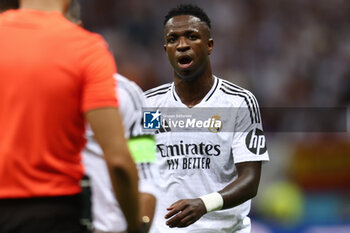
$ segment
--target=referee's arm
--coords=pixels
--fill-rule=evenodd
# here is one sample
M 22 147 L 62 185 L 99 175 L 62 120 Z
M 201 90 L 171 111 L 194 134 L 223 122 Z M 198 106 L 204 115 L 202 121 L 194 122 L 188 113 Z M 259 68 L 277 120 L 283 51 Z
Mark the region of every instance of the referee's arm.
M 141 226 L 140 217 L 140 211 L 138 191 L 138 176 L 136 167 L 131 157 L 124 134 L 121 117 L 117 108 L 111 108 L 102 108 L 91 110 L 86 113 L 86 117 L 94 133 L 96 139 L 103 151 L 109 170 L 114 191 L 128 224 L 128 232 L 138 232 Z

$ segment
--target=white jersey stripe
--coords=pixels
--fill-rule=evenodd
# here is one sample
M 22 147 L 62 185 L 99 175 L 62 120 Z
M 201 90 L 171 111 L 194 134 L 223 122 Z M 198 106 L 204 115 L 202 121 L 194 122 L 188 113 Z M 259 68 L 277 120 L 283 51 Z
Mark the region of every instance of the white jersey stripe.
M 257 109 L 257 111 L 258 123 L 262 122 L 261 121 L 261 117 L 259 109 L 259 106 L 255 97 L 256 96 L 252 96 L 254 103 L 255 101 L 255 105 Z
M 258 114 L 258 112 L 256 104 L 251 96 L 248 92 L 243 91 L 235 90 L 228 86 L 227 84 L 223 83 L 223 88 L 227 89 L 225 90 L 234 93 L 239 93 L 248 97 L 249 101 L 246 101 L 247 105 L 253 109 L 254 113 L 254 118 L 256 123 L 259 123 L 260 121 Z M 250 106 L 249 104 L 250 101 Z
M 242 89 L 244 88 L 237 86 L 239 85 L 236 85 L 226 80 L 222 80 L 222 82 L 233 87 L 238 89 L 242 91 L 245 91 L 245 89 Z
M 144 96 L 145 94 L 146 96 L 157 92 L 160 91 L 170 88 L 171 88 L 171 84 L 169 83 L 167 84 L 165 84 L 159 87 L 153 89 L 147 90 L 149 91 L 144 92 Z
M 146 97 L 147 98 L 149 98 L 157 95 L 166 94 L 170 89 L 171 91 L 171 87 L 167 88 L 169 89 L 164 90 L 160 90 L 156 92 L 147 94 Z
M 238 86 L 233 84 L 226 81 L 224 81 L 225 84 L 230 86 L 231 87 L 239 90 L 239 92 L 247 94 L 249 98 L 252 105 L 253 109 L 255 113 L 255 118 L 257 123 L 261 122 L 260 121 L 258 108 L 257 103 L 255 100 L 255 97 L 250 93 L 242 88 Z
M 176 101 L 178 101 L 177 97 L 176 99 L 175 87 L 173 85 L 172 89 L 172 93 L 173 97 L 175 100 Z
M 251 122 L 252 124 L 254 123 L 254 119 L 251 107 L 250 108 L 249 102 L 246 96 L 242 94 L 235 92 L 231 92 L 231 91 L 226 89 L 223 87 L 222 87 L 219 89 L 225 93 L 225 94 L 239 96 L 243 98 L 247 105 L 250 113 Z
M 258 109 L 259 109 L 256 99 L 250 92 L 236 85 L 225 80 L 223 80 L 223 83 L 230 86 L 231 87 L 240 90 L 240 92 L 244 93 L 248 95 L 250 100 L 251 100 L 251 104 L 253 105 L 253 108 L 256 115 L 256 122 L 259 123 L 261 122 L 261 118 L 260 113 Z M 254 102 L 253 104 L 252 102 L 253 100 Z

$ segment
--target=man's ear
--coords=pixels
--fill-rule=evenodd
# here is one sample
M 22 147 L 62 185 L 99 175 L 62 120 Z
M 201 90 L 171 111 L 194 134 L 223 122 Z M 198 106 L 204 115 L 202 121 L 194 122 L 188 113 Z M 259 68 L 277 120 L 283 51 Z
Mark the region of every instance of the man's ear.
M 212 51 L 214 44 L 214 42 L 212 38 L 209 38 L 208 43 L 208 55 L 210 55 Z
M 83 23 L 82 20 L 78 20 L 76 24 L 81 27 L 83 27 Z
M 164 51 L 166 51 L 166 44 L 163 45 Z

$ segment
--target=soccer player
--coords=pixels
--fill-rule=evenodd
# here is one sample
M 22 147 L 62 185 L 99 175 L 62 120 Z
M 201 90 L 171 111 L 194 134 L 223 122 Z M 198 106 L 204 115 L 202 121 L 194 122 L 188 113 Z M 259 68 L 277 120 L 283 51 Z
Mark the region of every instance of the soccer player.
M 141 130 L 142 116 L 142 110 L 145 100 L 141 89 L 133 82 L 118 74 L 114 76 L 118 83 L 117 91 L 120 101 L 120 112 L 123 119 L 123 124 L 125 132 L 125 136 L 129 141 L 129 147 L 135 162 L 137 163 L 139 178 L 140 201 L 141 209 L 141 215 L 145 225 L 145 233 L 149 228 L 154 214 L 155 204 L 155 191 L 153 181 L 152 167 L 155 161 L 155 146 L 154 137 L 150 135 L 144 135 Z M 91 180 L 92 202 L 93 225 L 95 233 L 118 232 L 125 232 L 127 228 L 125 219 L 119 205 L 114 196 L 107 170 L 106 164 L 103 158 L 103 152 L 95 140 L 93 133 L 89 127 L 86 134 L 87 142 L 86 147 L 83 152 L 83 160 L 87 174 Z
M 252 93 L 238 86 L 213 75 L 209 56 L 212 51 L 214 43 L 211 37 L 211 22 L 207 15 L 201 8 L 191 5 L 181 5 L 170 10 L 165 18 L 164 24 L 165 52 L 174 71 L 174 82 L 157 87 L 146 92 L 146 106 L 155 109 L 177 108 L 188 109 L 194 112 L 200 109 L 207 109 L 214 117 L 218 107 L 234 111 L 231 117 L 233 130 L 224 132 L 218 127 L 210 128 L 205 132 L 181 132 L 171 129 L 172 125 L 163 126 L 156 135 L 157 151 L 157 166 L 159 173 L 156 181 L 159 189 L 157 198 L 158 206 L 151 232 L 156 233 L 172 232 L 229 233 L 243 233 L 250 232 L 250 220 L 247 216 L 250 209 L 251 199 L 257 194 L 261 170 L 261 162 L 269 159 L 262 130 L 262 125 L 258 105 L 256 100 Z M 154 116 L 155 120 L 162 113 L 160 109 Z
M 105 41 L 98 35 L 88 32 L 66 20 L 64 16 L 71 0 L 20 0 L 20 9 L 6 11 L 0 15 L 0 181 L 0 232 L 38 233 L 81 232 L 79 220 L 80 209 L 79 194 L 81 190 L 79 183 L 83 174 L 83 167 L 81 163 L 80 152 L 84 146 L 85 118 L 94 130 L 95 137 L 101 146 L 109 169 L 114 190 L 127 221 L 129 232 L 140 232 L 141 224 L 139 217 L 138 179 L 136 167 L 132 160 L 125 139 L 116 97 L 113 75 L 116 71 L 114 60 L 108 51 Z

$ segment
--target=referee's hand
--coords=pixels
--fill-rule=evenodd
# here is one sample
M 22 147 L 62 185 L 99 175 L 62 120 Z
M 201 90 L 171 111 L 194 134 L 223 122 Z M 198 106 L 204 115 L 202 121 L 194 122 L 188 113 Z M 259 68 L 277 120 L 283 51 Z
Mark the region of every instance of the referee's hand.
M 143 216 L 142 219 L 139 229 L 131 231 L 129 230 L 128 229 L 127 233 L 147 233 L 150 227 L 150 220 L 148 216 Z

